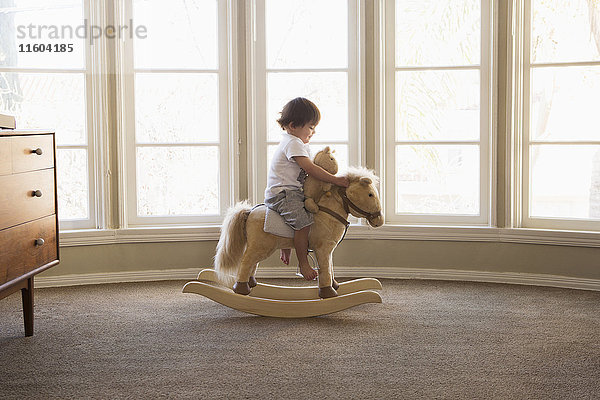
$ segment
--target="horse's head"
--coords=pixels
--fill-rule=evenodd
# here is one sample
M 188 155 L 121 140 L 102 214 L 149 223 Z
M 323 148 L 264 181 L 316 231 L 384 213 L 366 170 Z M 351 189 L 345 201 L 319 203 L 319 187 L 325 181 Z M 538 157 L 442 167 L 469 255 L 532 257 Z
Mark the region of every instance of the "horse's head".
M 376 186 L 378 182 L 378 178 L 374 175 L 372 171 L 362 168 L 351 167 L 346 175 L 350 182 L 349 187 L 340 191 L 346 211 L 358 218 L 366 218 L 369 224 L 373 227 L 383 226 L 384 220 L 381 203 Z

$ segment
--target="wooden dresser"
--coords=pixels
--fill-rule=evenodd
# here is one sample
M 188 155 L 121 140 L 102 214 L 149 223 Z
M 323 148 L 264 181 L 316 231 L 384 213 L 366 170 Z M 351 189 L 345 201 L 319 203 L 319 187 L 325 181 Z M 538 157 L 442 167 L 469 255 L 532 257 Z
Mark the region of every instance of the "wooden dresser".
M 57 264 L 59 260 L 58 229 L 54 133 L 43 131 L 22 131 L 0 130 L 0 299 L 20 290 L 22 294 L 25 336 L 33 336 L 33 321 L 34 293 L 33 277 L 38 273 Z

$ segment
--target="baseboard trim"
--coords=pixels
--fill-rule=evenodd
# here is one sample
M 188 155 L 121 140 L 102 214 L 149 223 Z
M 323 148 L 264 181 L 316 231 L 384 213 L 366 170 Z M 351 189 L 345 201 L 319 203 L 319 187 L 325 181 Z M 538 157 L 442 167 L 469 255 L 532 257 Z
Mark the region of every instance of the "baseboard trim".
M 335 270 L 338 278 L 370 277 L 396 279 L 413 279 L 480 282 L 514 284 L 600 291 L 600 280 L 553 275 L 503 272 L 427 269 L 387 267 L 358 267 L 337 266 Z M 97 273 L 91 274 L 76 274 L 57 276 L 39 276 L 35 278 L 35 288 L 42 288 L 115 283 L 172 280 L 193 280 L 202 268 L 198 268 L 118 272 Z M 295 270 L 288 267 L 275 267 L 261 266 L 258 271 L 257 278 L 295 278 Z

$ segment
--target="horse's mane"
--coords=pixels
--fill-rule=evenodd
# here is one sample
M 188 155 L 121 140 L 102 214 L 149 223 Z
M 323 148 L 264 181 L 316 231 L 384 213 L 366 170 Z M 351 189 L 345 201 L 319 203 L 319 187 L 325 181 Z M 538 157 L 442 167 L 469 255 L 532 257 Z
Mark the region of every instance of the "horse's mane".
M 348 178 L 350 182 L 356 181 L 362 178 L 368 178 L 372 180 L 374 186 L 377 186 L 379 183 L 379 177 L 376 176 L 373 170 L 368 169 L 364 167 L 358 166 L 349 166 L 347 172 L 343 175 Z

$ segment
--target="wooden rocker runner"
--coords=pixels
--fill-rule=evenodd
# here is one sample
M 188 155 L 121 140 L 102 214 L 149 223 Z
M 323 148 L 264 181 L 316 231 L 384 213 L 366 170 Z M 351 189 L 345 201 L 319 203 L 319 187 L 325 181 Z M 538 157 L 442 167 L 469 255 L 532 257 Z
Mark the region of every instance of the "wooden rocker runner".
M 376 187 L 377 177 L 367 169 L 350 167 L 346 175 L 350 183 L 348 188 L 335 187 L 318 201 L 318 208 L 309 235 L 309 248 L 313 250 L 318 264 L 318 287 L 287 287 L 256 283 L 255 275 L 259 262 L 267 258 L 276 250 L 294 247 L 293 238 L 265 232 L 266 207 L 252 207 L 246 202 L 241 202 L 229 209 L 224 220 L 215 258 L 215 270 L 203 270 L 196 281 L 188 282 L 182 292 L 199 294 L 224 305 L 245 312 L 265 316 L 295 318 L 323 315 L 339 311 L 365 303 L 382 303 L 381 297 L 375 290 L 381 289 L 381 284 L 376 279 L 370 278 L 359 279 L 339 284 L 334 279 L 332 253 L 344 236 L 349 224 L 347 220 L 349 214 L 359 218 L 365 218 L 372 227 L 380 227 L 383 223 L 381 205 Z
M 199 294 L 228 307 L 244 312 L 263 316 L 287 318 L 297 318 L 318 316 L 336 312 L 362 304 L 383 302 L 380 296 L 376 291 L 382 288 L 381 284 L 377 279 L 369 278 L 358 279 L 340 283 L 337 291 L 338 296 L 325 299 L 319 298 L 318 287 L 295 287 L 281 286 L 258 283 L 253 287 L 249 297 L 232 292 L 230 287 L 217 286 L 219 281 L 216 271 L 212 269 L 203 269 L 198 276 L 198 281 L 187 282 L 182 292 Z

